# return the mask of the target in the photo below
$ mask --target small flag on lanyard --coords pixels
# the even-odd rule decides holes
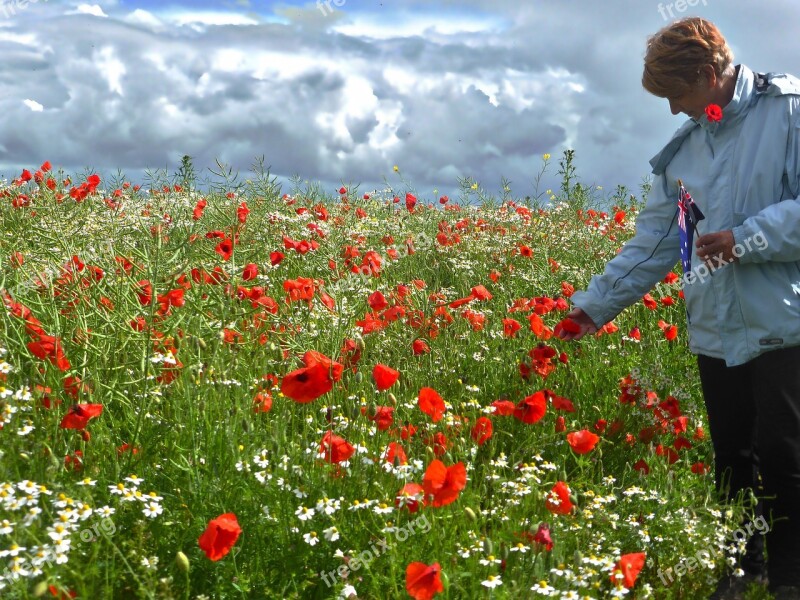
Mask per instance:
[[[684,186],[681,180],[679,180],[678,221],[680,242],[681,258],[684,273],[691,271],[691,260],[693,239],[694,233],[697,223],[705,217],[697,206]]]

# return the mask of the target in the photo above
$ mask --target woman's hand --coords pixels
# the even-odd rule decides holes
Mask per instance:
[[[566,318],[572,321],[575,325],[568,328],[563,327],[560,322],[555,329],[554,334],[561,339],[566,341],[575,340],[580,340],[584,335],[596,333],[599,329],[589,316],[580,308],[576,307],[567,314]],[[576,327],[577,326],[578,331],[573,331]]]

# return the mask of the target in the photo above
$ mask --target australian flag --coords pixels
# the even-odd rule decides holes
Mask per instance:
[[[704,218],[704,216],[691,197],[685,188],[681,180],[679,180],[678,221],[680,242],[681,258],[684,273],[691,271],[691,262],[693,239],[696,226],[698,222]]]

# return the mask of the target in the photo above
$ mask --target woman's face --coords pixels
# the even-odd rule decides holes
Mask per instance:
[[[672,115],[683,113],[696,120],[701,118],[705,112],[705,108],[711,101],[711,95],[710,90],[702,88],[705,86],[699,85],[690,92],[680,96],[667,97]]]
[[[690,91],[680,96],[667,96],[670,105],[670,109],[673,115],[683,113],[696,120],[701,118],[704,115],[706,106],[714,101],[714,91],[717,80],[712,68],[708,68],[709,73],[700,76],[696,84],[692,87]]]

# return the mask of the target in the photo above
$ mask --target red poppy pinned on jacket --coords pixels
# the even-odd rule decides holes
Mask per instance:
[[[242,531],[239,525],[235,514],[231,513],[225,513],[214,519],[209,522],[205,530],[198,539],[199,546],[210,560],[217,561],[227,555],[237,540]]]
[[[435,594],[444,591],[444,587],[440,577],[441,568],[438,562],[431,565],[427,565],[421,562],[413,562],[407,566],[406,573],[406,589],[410,596],[416,600],[431,600]]]
[[[722,108],[718,105],[712,103],[705,107],[705,112],[708,122],[718,122],[722,120],[723,114]]]

